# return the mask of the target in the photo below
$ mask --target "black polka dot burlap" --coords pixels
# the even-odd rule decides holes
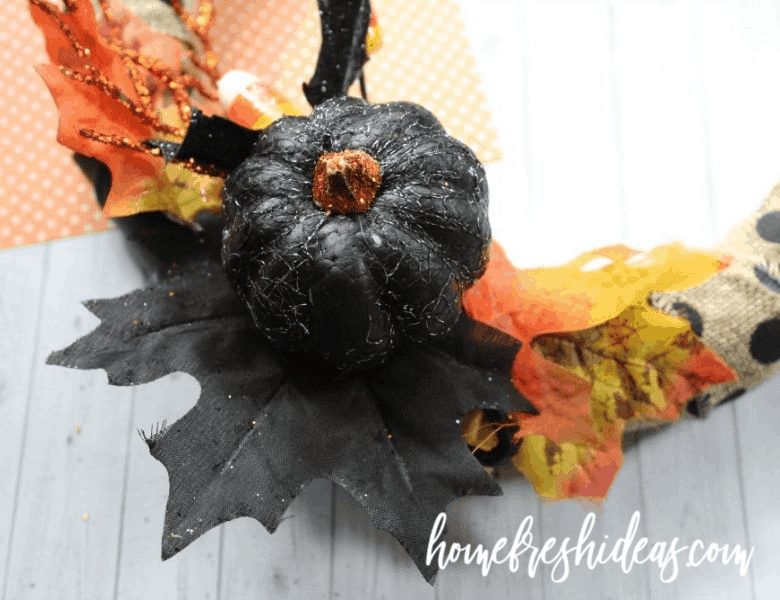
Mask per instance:
[[[701,416],[712,406],[735,398],[777,372],[780,367],[780,183],[773,189],[759,209],[730,230],[726,236],[713,250],[733,256],[732,264],[717,276],[696,288],[678,293],[656,293],[651,296],[651,304],[655,307],[688,320],[697,335],[723,357],[739,376],[738,381],[713,387],[690,404],[691,411]]]

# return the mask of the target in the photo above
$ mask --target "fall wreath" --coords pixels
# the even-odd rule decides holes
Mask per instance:
[[[381,32],[367,0],[319,1],[322,39],[316,70],[303,90],[313,112],[296,107],[272,88],[220,103],[220,89],[232,75],[221,77],[208,34],[216,14],[208,0],[189,11],[179,0],[167,2],[188,34],[183,38],[155,31],[117,0],[99,0],[97,17],[89,0],[64,0],[64,11],[44,0],[29,0],[31,14],[44,33],[51,63],[39,68],[61,112],[58,140],[73,150],[92,177],[105,214],[114,217],[164,212],[169,221],[135,220],[162,268],[156,283],[119,298],[85,303],[102,321],[93,332],[49,357],[49,364],[106,371],[112,385],[139,385],[178,370],[194,375],[202,387],[197,404],[181,420],[143,435],[152,455],[168,469],[170,488],[163,535],[163,558],[172,556],[214,526],[240,516],[252,516],[273,532],[294,497],[315,478],[330,478],[351,493],[378,526],[398,539],[429,581],[437,567],[426,564],[425,549],[434,519],[457,496],[501,493],[488,468],[511,461],[545,498],[604,498],[622,463],[622,435],[632,427],[677,420],[687,411],[703,417],[709,407],[768,377],[776,368],[780,281],[771,266],[730,254],[750,234],[768,244],[780,243],[775,195],[721,247],[702,253],[671,244],[643,254],[619,245],[590,252],[559,268],[516,269],[490,234],[485,173],[471,149],[448,135],[431,111],[407,102],[369,103],[362,65],[381,44]],[[763,316],[749,334],[750,359],[742,357],[719,335],[717,307],[707,299],[747,273],[754,278]],[[347,95],[357,81],[363,99]],[[595,258],[606,259],[607,267],[589,268]]]

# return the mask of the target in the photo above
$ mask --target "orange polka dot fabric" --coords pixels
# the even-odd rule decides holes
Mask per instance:
[[[100,231],[112,226],[98,208],[90,185],[73,161],[71,151],[55,142],[59,115],[47,89],[33,67],[48,61],[41,34],[29,15],[27,0],[3,0],[0,4],[0,169],[0,248],[26,245]],[[425,105],[440,119],[449,133],[471,146],[484,163],[499,159],[501,155],[462,20],[455,0],[373,0],[372,5],[381,29],[383,45],[368,63],[365,70],[369,99],[376,102],[406,100]],[[316,0],[215,0],[218,18],[211,35],[219,57],[222,72],[237,68],[260,76],[303,110],[309,110],[300,86],[313,74],[320,42],[319,20]]]
[[[48,62],[42,36],[30,17],[26,0],[3,0],[0,4],[0,136],[0,155],[2,174],[0,178],[0,248],[30,244],[103,230],[108,225],[97,206],[89,184],[73,161],[71,151],[59,145],[55,139],[58,122],[57,110],[43,81],[34,69],[35,65]]]
[[[365,71],[369,100],[376,102],[404,100],[424,105],[436,115],[450,134],[472,147],[484,163],[502,158],[498,140],[481,86],[481,82],[456,0],[372,0],[371,4],[381,29],[382,45],[366,65]],[[320,29],[316,0],[247,0],[239,5],[232,0],[216,2],[220,17],[212,34],[223,72],[235,69],[263,75],[264,82],[273,84],[286,97],[304,110],[308,107],[300,85],[313,74],[320,44]],[[358,96],[357,85],[351,92]]]

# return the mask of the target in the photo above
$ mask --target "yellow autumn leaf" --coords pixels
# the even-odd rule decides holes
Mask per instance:
[[[598,451],[581,442],[564,442],[558,445],[543,435],[531,435],[524,437],[520,449],[512,459],[514,466],[526,476],[541,497],[552,499],[558,499],[576,496],[594,498],[603,497],[622,463],[622,455],[618,444],[608,444]]]
[[[522,446],[512,461],[546,498],[584,497],[603,498],[622,463],[621,440],[627,421],[640,419],[669,420],[677,418],[686,402],[704,388],[736,378],[731,369],[693,334],[687,321],[651,308],[646,301],[651,292],[687,289],[705,282],[727,266],[729,258],[690,250],[674,243],[643,254],[619,245],[586,253],[562,267],[526,270],[515,269],[498,247],[484,276],[467,294],[463,304],[472,317],[502,329],[524,342],[515,358],[512,375],[514,385],[536,405],[539,415],[515,414],[509,417],[519,428],[515,439]]]
[[[594,328],[565,334],[552,334],[536,337],[532,347],[545,358],[563,367],[574,377],[582,377],[591,384],[590,411],[594,433],[602,434],[615,428],[621,431],[628,420],[637,419],[669,420],[677,418],[684,405],[694,394],[710,385],[731,379],[735,376],[726,365],[697,339],[684,319],[661,313],[645,304],[631,305],[616,317]],[[686,377],[694,360],[701,367],[707,366],[706,372],[701,372],[699,385],[689,386]],[[561,356],[576,357],[576,361],[560,360]]]
[[[197,174],[177,163],[168,163],[163,169],[160,178],[145,181],[145,191],[136,197],[122,199],[105,208],[105,214],[110,217],[122,217],[150,211],[162,211],[168,213],[173,218],[185,223],[193,223],[197,215],[202,212],[217,213],[221,211],[222,203],[220,195],[224,180],[220,178]]]
[[[464,439],[469,446],[474,450],[491,451],[498,445],[498,424],[493,422],[487,421],[484,417],[484,413],[480,410],[470,412],[464,416],[461,422],[461,428]]]
[[[371,55],[378,51],[383,46],[383,37],[381,28],[374,12],[372,11],[370,18],[368,30],[367,31],[365,44],[366,46],[366,54]]]
[[[517,416],[516,420],[521,426],[522,447],[512,460],[515,465],[533,484],[540,495],[549,498],[586,497],[596,499],[605,497],[614,476],[622,463],[621,440],[627,422],[640,419],[669,420],[678,418],[686,402],[698,392],[714,384],[735,379],[735,374],[714,352],[699,341],[686,321],[680,318],[653,314],[655,310],[645,304],[630,306],[619,315],[603,324],[583,331],[539,336],[533,341],[533,350],[565,370],[572,379],[584,379],[591,391],[581,401],[586,402],[590,431],[574,439],[561,440],[560,432],[566,423],[565,412],[552,405],[537,416]],[[583,408],[573,405],[568,408],[571,420],[582,419]]]
[[[694,287],[706,281],[725,266],[724,260],[716,255],[688,249],[677,243],[656,248],[646,253],[641,253],[621,245],[612,246],[585,253],[563,266],[529,271],[527,276],[546,289],[565,298],[578,298],[587,300],[589,307],[587,316],[582,315],[584,328],[604,322],[617,316],[629,306],[644,303],[649,294],[660,289],[674,291]],[[598,263],[598,258],[611,261],[600,268],[589,269],[589,264]],[[647,318],[652,321],[654,314]]]

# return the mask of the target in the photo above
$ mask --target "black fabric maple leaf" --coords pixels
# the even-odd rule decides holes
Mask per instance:
[[[163,559],[172,556],[217,524],[242,516],[252,516],[273,533],[294,497],[312,480],[326,477],[345,487],[365,509],[377,527],[394,535],[430,582],[437,567],[425,564],[427,542],[435,518],[453,499],[466,495],[499,495],[501,490],[470,452],[461,435],[459,416],[474,408],[535,412],[532,406],[512,388],[507,372],[518,343],[501,333],[464,318],[453,336],[440,346],[413,346],[371,371],[343,374],[313,358],[284,354],[267,346],[253,327],[245,307],[225,279],[219,262],[204,258],[175,269],[149,287],[115,299],[88,301],[85,306],[102,320],[98,327],[66,349],[52,353],[47,363],[81,369],[105,369],[111,385],[140,385],[179,370],[193,375],[202,386],[198,403],[180,420],[146,438],[151,452],[168,470],[170,489],[163,534]]]

